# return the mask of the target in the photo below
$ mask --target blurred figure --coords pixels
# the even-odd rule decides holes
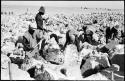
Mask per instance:
[[[66,34],[66,42],[64,46],[64,50],[65,49],[67,45],[71,44],[75,44],[77,47],[78,53],[80,50],[80,44],[79,46],[80,42],[77,35],[77,31],[76,31],[72,29],[70,30],[68,30]]]

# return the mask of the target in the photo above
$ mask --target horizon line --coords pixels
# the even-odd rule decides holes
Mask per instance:
[[[109,8],[97,7],[93,7],[81,6],[45,6],[46,7],[57,7],[70,8],[72,7],[79,8],[77,7],[81,8],[82,7],[84,10],[84,8],[93,9],[97,9],[95,8],[100,9],[105,9],[118,10],[124,10],[121,8]],[[33,6],[38,7],[40,5],[21,5],[13,4],[15,5],[10,4],[8,5],[1,5],[1,7],[4,6]]]

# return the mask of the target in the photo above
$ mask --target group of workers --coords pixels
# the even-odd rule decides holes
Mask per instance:
[[[37,26],[37,28],[33,28],[35,27],[31,25],[33,24],[29,24],[28,32],[27,30],[24,35],[18,38],[17,43],[16,41],[16,46],[18,47],[22,47],[26,53],[27,56],[31,57],[35,55],[40,56],[41,56],[43,48],[42,50],[41,48],[45,47],[42,44],[43,41],[42,40],[46,39],[44,38],[45,36],[46,31],[47,31],[43,26],[44,20],[46,23],[47,19],[45,19],[42,17],[45,13],[45,9],[42,5],[39,10],[39,13],[37,13],[35,19]],[[65,49],[66,45],[70,44],[71,43],[75,44],[77,46],[77,50],[79,51],[81,50],[80,47],[80,41],[85,42],[87,42],[91,44],[92,42],[93,37],[92,39],[93,32],[91,31],[86,31],[87,29],[86,25],[85,28],[83,25],[82,30],[84,33],[84,37],[81,37],[74,33],[76,32],[73,30],[71,30],[67,31],[66,36],[66,41],[63,47],[63,51]],[[105,35],[106,39],[106,43],[110,42],[109,41],[109,39],[113,39],[119,37],[117,36],[118,34],[118,29],[117,31],[118,25],[115,25],[117,26],[110,28],[112,27],[106,27]],[[93,24],[96,24],[97,23],[96,19],[94,22],[93,20]],[[57,36],[55,36],[55,40],[58,42]],[[20,44],[22,45],[17,45]]]
[[[24,35],[23,36],[19,36],[17,41],[16,42],[16,47],[19,48],[23,48],[26,53],[27,56],[30,57],[34,56],[35,55],[40,55],[40,50],[38,49],[42,47],[40,47],[41,45],[40,46],[41,43],[40,42],[43,38],[44,35],[43,35],[46,30],[46,29],[43,28],[43,23],[45,19],[41,16],[45,14],[45,8],[42,6],[41,8],[40,6],[39,13],[37,13],[35,19],[37,26],[37,28],[35,28],[35,27],[32,23],[31,21],[29,24],[28,30],[24,33]]]

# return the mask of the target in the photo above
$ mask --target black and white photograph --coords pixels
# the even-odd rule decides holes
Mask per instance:
[[[124,46],[125,42],[124,19],[124,1],[6,1],[2,0],[1,3],[1,80],[90,80],[94,80],[102,81],[100,80],[117,81],[124,81]]]

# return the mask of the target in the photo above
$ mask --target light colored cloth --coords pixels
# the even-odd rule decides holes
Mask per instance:
[[[9,57],[7,55],[1,54],[1,68],[6,69],[8,68],[8,62],[10,62],[11,61]]]
[[[28,72],[22,70],[18,68],[18,66],[14,64],[11,64],[11,75],[12,73],[11,77],[12,75],[12,80],[35,80],[32,78],[30,78],[30,74],[29,76]],[[10,80],[9,77],[9,69],[1,69],[1,80]]]

